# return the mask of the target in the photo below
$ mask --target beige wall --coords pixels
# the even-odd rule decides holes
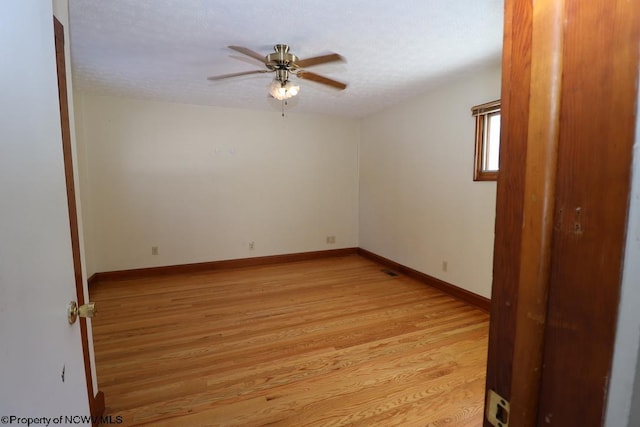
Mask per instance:
[[[90,272],[118,270],[340,248],[357,246],[358,149],[360,124],[358,120],[331,117],[298,115],[290,112],[283,119],[279,112],[250,111],[156,102],[83,94],[77,94],[79,149],[82,159],[82,198],[86,221],[87,256]],[[328,235],[335,236],[336,244],[325,243]],[[159,255],[151,255],[151,246],[159,246]],[[249,242],[255,242],[255,249],[250,249]]]
[[[496,63],[467,75],[460,75],[427,94],[363,120],[360,152],[359,229],[359,241],[360,247],[488,298],[491,292],[496,182],[474,182],[472,169],[474,152],[474,121],[470,111],[472,106],[500,98],[500,65]],[[443,262],[447,262],[447,272],[443,271]]]
[[[472,182],[474,122],[470,112],[470,106],[500,98],[500,66],[496,63],[468,75],[460,75],[430,92],[383,112],[361,120],[301,115],[289,112],[284,119],[277,113],[156,102],[76,93],[81,183],[89,275],[94,272],[210,261],[358,246],[483,296],[490,297],[496,186],[494,182]],[[325,244],[327,235],[336,235],[336,245]],[[151,256],[151,246],[159,246],[159,255]],[[448,272],[442,270],[443,260],[448,263]]]

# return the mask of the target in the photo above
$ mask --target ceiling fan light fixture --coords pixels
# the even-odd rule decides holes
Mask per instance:
[[[291,97],[295,96],[299,93],[300,89],[300,87],[299,85],[295,85],[290,82],[287,82],[286,86],[288,86],[287,89],[288,95],[289,93]]]
[[[299,93],[300,87],[299,85],[294,85],[289,81],[283,82],[275,78],[269,86],[269,94],[274,98],[278,100],[285,100],[291,98],[295,96]]]

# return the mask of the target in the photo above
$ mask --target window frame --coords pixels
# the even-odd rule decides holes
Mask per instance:
[[[499,170],[489,170],[484,168],[485,162],[486,148],[489,130],[489,121],[491,117],[501,112],[501,100],[494,101],[472,107],[472,115],[476,118],[475,141],[474,168],[474,181],[496,181]]]

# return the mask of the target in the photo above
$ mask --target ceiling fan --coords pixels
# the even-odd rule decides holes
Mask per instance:
[[[269,73],[274,72],[275,77],[269,88],[270,95],[279,100],[285,100],[294,96],[299,92],[299,86],[290,81],[290,77],[294,75],[302,79],[309,80],[332,87],[339,90],[344,90],[347,86],[346,84],[312,72],[305,70],[304,68],[321,64],[340,61],[344,61],[343,57],[338,54],[334,53],[304,59],[300,59],[295,55],[289,52],[289,46],[285,44],[276,44],[273,52],[264,56],[248,48],[239,46],[227,46],[231,49],[255,59],[264,64],[267,69],[241,72],[209,77],[208,80],[215,81],[228,78],[253,74]]]

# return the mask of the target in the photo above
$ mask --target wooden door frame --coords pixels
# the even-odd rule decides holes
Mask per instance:
[[[576,0],[505,0],[502,91],[501,168],[497,184],[496,225],[490,335],[487,371],[487,390],[494,390],[511,403],[509,425],[521,427],[540,425],[602,425],[613,351],[625,240],[635,124],[640,34],[640,3],[621,0],[596,0],[587,3]]]
[[[77,212],[71,143],[66,77],[64,26],[54,16],[53,20],[57,69],[60,113],[65,176],[73,261],[76,296],[78,305],[85,304],[80,247],[79,233]],[[86,318],[79,318],[78,322],[80,327],[83,353],[84,368],[87,387],[90,415],[95,420],[104,413],[105,405],[104,395],[102,391],[94,392],[92,376],[87,323]],[[99,424],[94,420],[93,425]]]

